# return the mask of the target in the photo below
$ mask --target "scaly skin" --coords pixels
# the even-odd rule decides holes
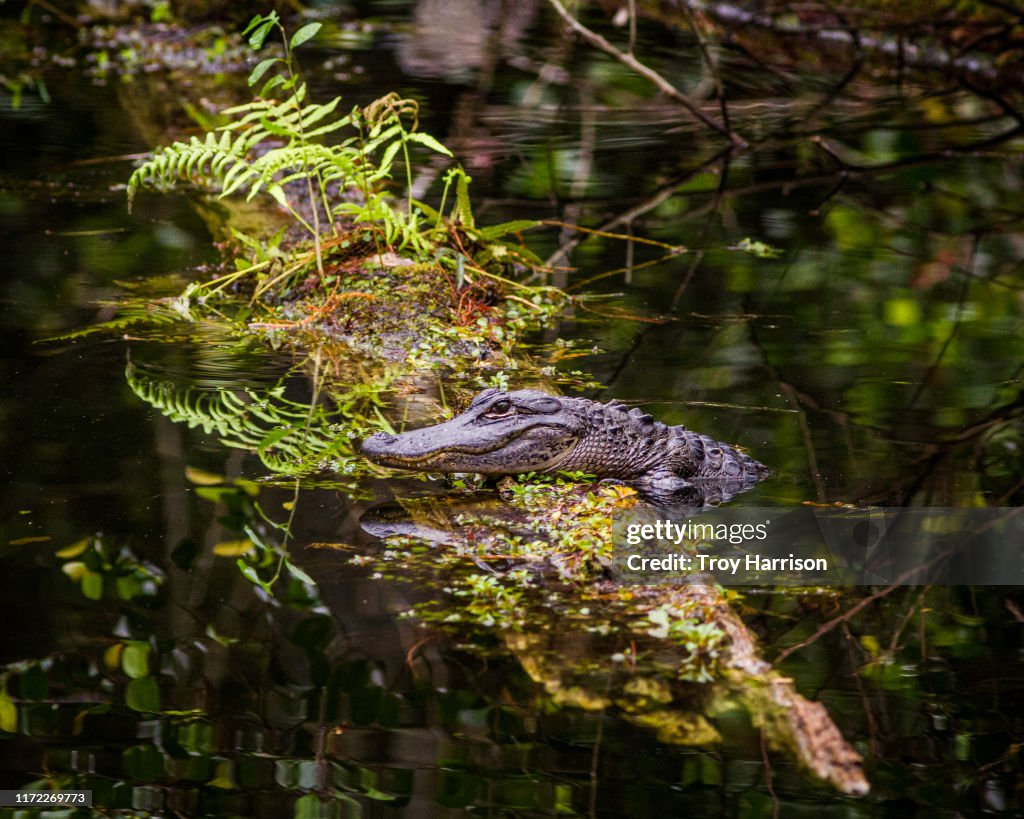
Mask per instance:
[[[475,472],[487,475],[509,475],[530,472],[579,471],[628,483],[653,496],[668,496],[685,491],[708,480],[717,484],[724,499],[750,488],[769,473],[766,467],[732,447],[680,426],[667,426],[638,409],[629,410],[617,402],[602,404],[581,398],[557,397],[533,390],[508,392],[490,388],[478,394],[464,413],[444,423],[394,436],[381,432],[363,442],[362,452],[370,460],[386,466],[437,472]]]

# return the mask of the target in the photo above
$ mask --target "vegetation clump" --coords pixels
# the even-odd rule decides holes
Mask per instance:
[[[653,588],[623,586],[607,579],[613,556],[612,517],[639,502],[634,490],[617,485],[584,489],[575,483],[588,477],[578,474],[543,476],[531,474],[503,481],[500,501],[471,493],[449,499],[420,498],[401,501],[405,513],[376,530],[384,536],[394,527],[378,563],[379,577],[387,577],[399,566],[403,577],[427,574],[426,582],[439,584],[457,603],[457,609],[434,600],[417,608],[416,615],[428,622],[527,633],[559,632],[569,623],[598,637],[619,636],[625,623],[634,645],[628,657],[615,649],[608,650],[612,663],[636,662],[636,642],[650,646],[647,660],[684,681],[709,682],[717,677],[724,633],[709,615],[702,597],[663,597]],[[444,540],[447,549],[422,549],[423,539]],[[394,526],[394,520],[405,518],[402,526]],[[657,659],[659,652],[672,659]]]
[[[250,86],[262,85],[253,101],[224,110],[225,125],[158,150],[132,174],[128,187],[129,203],[143,187],[165,190],[184,180],[217,193],[218,199],[270,197],[290,220],[285,229],[254,235],[233,229],[234,269],[206,282],[191,285],[185,297],[209,310],[216,304],[247,331],[277,336],[315,329],[390,360],[411,360],[412,365],[462,358],[485,360],[493,353],[507,353],[518,334],[550,316],[562,306],[562,293],[552,288],[528,287],[513,280],[517,271],[541,268],[541,262],[514,237],[537,223],[523,220],[480,228],[473,217],[468,190],[471,179],[458,165],[446,172],[440,206],[436,209],[413,198],[413,151],[424,151],[451,158],[450,150],[419,128],[417,103],[393,93],[342,114],[340,96],[324,104],[312,102],[294,62],[293,50],[314,37],[321,24],[311,22],[288,37],[276,13],[254,17],[244,32],[254,50],[261,48],[273,32],[280,34],[284,52],[259,61],[248,76]],[[407,194],[399,200],[390,191],[401,172]]]

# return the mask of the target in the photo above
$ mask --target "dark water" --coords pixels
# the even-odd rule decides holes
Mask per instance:
[[[1019,745],[1024,731],[1024,603],[1017,588],[896,589],[782,664],[805,696],[821,702],[866,761],[871,795],[844,798],[763,745],[748,717],[720,721],[721,746],[695,747],[665,742],[617,712],[565,707],[531,670],[530,655],[495,629],[428,630],[405,612],[440,595],[443,577],[380,578],[318,542],[374,551],[358,520],[369,505],[424,485],[362,478],[303,489],[293,548],[317,594],[295,583],[288,605],[271,602],[213,549],[238,537],[237,522],[196,491],[186,468],[255,481],[268,473],[252,452],[225,447],[216,432],[175,422],[137,397],[125,369],[205,390],[269,387],[290,371],[291,358],[202,327],[179,339],[141,331],[45,341],[114,316],[111,300],[176,294],[193,270],[216,259],[206,226],[184,195],[154,196],[128,217],[121,187],[156,128],[143,79],[96,84],[78,71],[50,69],[50,105],[28,96],[19,110],[0,109],[0,229],[6,238],[2,299],[2,603],[5,620],[0,785],[19,788],[47,773],[88,784],[107,807],[163,815],[270,816],[718,816],[1015,814],[1024,809]],[[546,351],[560,337],[589,352],[555,365],[593,377],[592,397],[640,402],[657,417],[742,444],[773,469],[773,477],[736,502],[764,506],[805,502],[929,506],[1019,506],[1024,495],[1024,432],[1021,428],[1024,306],[1021,142],[989,100],[950,83],[857,81],[823,108],[830,71],[768,75],[731,50],[720,54],[737,127],[755,145],[734,155],[614,63],[578,44],[566,46],[554,19],[526,4],[507,20],[499,49],[484,16],[423,4],[418,11],[373,6],[372,25],[337,29],[331,49],[308,59],[316,93],[363,103],[392,88],[422,100],[424,128],[448,142],[472,175],[480,221],[546,216],[688,248],[654,265],[664,249],[598,237],[579,242],[555,278],[585,299],[534,340]],[[860,599],[749,590],[740,609],[772,658]],[[693,87],[704,73],[693,42],[653,27],[641,31],[652,62],[680,86]],[[78,544],[105,587],[92,595],[62,572],[57,551]],[[288,484],[261,487],[257,503],[276,521],[296,496]],[[533,240],[540,255],[553,254],[567,238],[554,227]],[[779,248],[776,259],[738,249],[746,238]],[[225,504],[260,525],[240,489]],[[305,377],[289,383],[297,401],[310,396]]]

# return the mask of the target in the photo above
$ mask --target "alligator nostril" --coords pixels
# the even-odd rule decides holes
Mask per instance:
[[[397,436],[382,432],[379,432],[362,442],[361,449],[364,454],[371,452],[380,448],[391,446],[397,440]]]

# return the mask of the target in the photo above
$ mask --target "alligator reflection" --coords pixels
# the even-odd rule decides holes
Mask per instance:
[[[611,541],[610,515],[619,508],[636,507],[637,496],[623,487],[600,486],[590,491],[571,485],[523,485],[508,481],[499,495],[483,492],[405,499],[371,508],[359,520],[363,530],[386,542],[377,559],[379,572],[445,590],[446,597],[415,607],[416,616],[455,637],[461,644],[488,645],[496,638],[555,706],[614,712],[629,722],[655,730],[659,742],[701,747],[742,744],[734,717],[741,713],[770,744],[842,792],[861,795],[868,790],[859,755],[847,744],[823,706],[801,697],[792,683],[760,658],[754,639],[721,591],[711,586],[618,586],[607,578]],[[730,493],[714,481],[690,487],[686,500],[692,514]]]

